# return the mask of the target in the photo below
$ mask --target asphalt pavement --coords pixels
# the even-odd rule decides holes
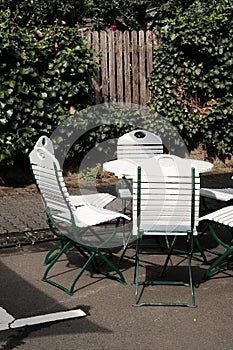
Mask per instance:
[[[34,186],[17,189],[0,189],[0,206],[1,212],[0,234],[2,245],[0,252],[0,308],[4,310],[15,319],[35,316],[70,310],[82,309],[87,316],[72,319],[46,323],[14,329],[8,329],[0,331],[0,349],[10,350],[15,348],[24,350],[45,349],[81,349],[94,350],[110,349],[167,349],[216,349],[231,350],[233,342],[233,332],[232,325],[233,307],[232,298],[233,286],[232,271],[220,273],[204,283],[199,283],[207,267],[200,258],[193,260],[194,283],[197,308],[181,307],[148,306],[138,307],[133,306],[135,289],[133,282],[134,273],[133,260],[125,257],[122,263],[122,270],[127,282],[126,286],[92,272],[91,267],[83,275],[77,284],[74,294],[70,297],[62,291],[46,283],[41,281],[44,270],[43,262],[46,254],[55,242],[45,242],[32,245],[11,245],[18,236],[27,232],[47,229],[42,202]],[[82,262],[82,258],[76,250],[70,250],[57,265],[52,275],[67,286]],[[190,294],[188,287],[166,287],[153,286],[144,288],[143,295],[150,300],[162,298],[189,300]],[[233,173],[225,175],[224,179],[220,176],[211,180],[206,177],[206,186],[211,183],[213,187],[228,183]],[[114,262],[118,261],[121,251],[116,251],[113,257]],[[182,259],[177,269],[182,273],[185,262]],[[162,261],[163,256],[157,255],[150,257],[158,262]],[[131,257],[135,254],[133,247],[127,251],[127,256]],[[209,244],[208,232],[204,238],[203,244]],[[208,252],[207,257],[209,261],[213,258]]]

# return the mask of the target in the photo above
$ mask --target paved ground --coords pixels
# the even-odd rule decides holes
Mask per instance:
[[[87,312],[87,317],[12,330],[0,331],[0,349],[8,350],[17,348],[22,350],[45,349],[105,349],[162,349],[216,349],[231,350],[233,342],[233,332],[232,325],[233,307],[232,298],[233,286],[232,271],[220,274],[195,289],[197,308],[169,307],[133,307],[134,295],[132,260],[124,259],[122,269],[127,281],[127,285],[122,285],[114,281],[95,275],[91,277],[90,270],[84,273],[72,297],[40,280],[44,271],[43,260],[49,248],[54,242],[25,246],[0,249],[0,307],[4,309],[15,318],[19,318],[79,308]],[[45,220],[42,204],[34,186],[24,188],[12,189],[0,188],[0,235],[3,240],[28,230],[44,230],[47,226]],[[82,259],[77,251],[70,251],[57,266],[53,276],[67,285],[76,271]],[[176,299],[189,300],[190,294],[187,287],[180,287],[167,290],[159,287],[147,287],[143,294],[150,299],[168,297]],[[217,175],[213,177],[203,176],[204,185],[222,187],[231,185],[231,173]],[[199,283],[207,266],[200,260],[194,260],[194,282]],[[184,261],[177,267],[182,274]],[[208,235],[204,239],[203,244],[209,244]],[[127,255],[132,256],[135,250],[130,249]],[[161,257],[156,256],[156,261],[160,261]],[[141,270],[141,274],[148,271]],[[212,256],[208,254],[209,261]],[[117,261],[117,256],[113,259]]]
[[[134,349],[150,350],[163,349],[193,349],[231,350],[233,340],[232,317],[233,313],[232,296],[233,286],[232,271],[228,274],[220,274],[195,289],[197,308],[177,307],[136,307],[132,306],[134,300],[133,269],[131,260],[124,259],[122,269],[128,283],[124,285],[97,275],[90,277],[90,270],[85,273],[80,280],[73,296],[69,296],[60,290],[40,280],[44,271],[43,260],[48,248],[44,243],[33,247],[29,246],[0,251],[0,283],[1,287],[0,306],[6,310],[16,319],[61,311],[76,309],[81,309],[87,313],[87,317],[11,330],[0,331],[0,348],[5,350],[16,349],[28,350],[63,349],[84,349],[91,350],[114,349],[118,350],[125,349],[129,350]],[[78,267],[81,258],[77,252],[73,251],[68,254],[57,266],[53,276],[67,285],[71,280]],[[144,297],[152,300],[169,296],[173,300],[182,300],[191,301],[188,287],[181,287],[164,289],[156,286],[145,288]],[[195,281],[199,281],[206,267],[201,261],[194,261],[194,273]],[[130,249],[127,255],[133,255],[134,251]],[[182,273],[182,264],[178,269]]]

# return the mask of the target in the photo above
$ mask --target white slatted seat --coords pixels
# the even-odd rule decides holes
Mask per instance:
[[[140,285],[159,284],[176,284],[157,280],[149,281],[147,280],[139,281],[139,276],[140,246],[142,237],[146,235],[163,235],[167,236],[172,235],[174,238],[172,242],[171,248],[162,270],[162,275],[165,271],[174,247],[175,242],[178,236],[187,236],[189,250],[187,252],[188,260],[189,284],[191,289],[192,301],[192,306],[195,306],[194,289],[193,289],[191,265],[193,242],[193,236],[198,234],[196,228],[198,224],[199,214],[199,203],[200,181],[199,175],[196,169],[192,168],[190,160],[168,155],[158,155],[151,159],[145,160],[138,169],[138,176],[133,182],[133,233],[137,238],[135,273],[136,294],[135,301],[135,305],[187,305],[186,303],[174,302],[163,303],[157,302],[144,302],[140,303],[139,288]],[[185,283],[176,282],[183,285]]]
[[[94,205],[92,206],[103,208],[105,207],[115,199],[116,199],[116,197],[107,193],[93,193],[95,194],[77,195],[70,195],[69,197],[74,206],[78,207],[79,206],[87,204]],[[34,147],[34,148],[43,147],[48,150],[48,151],[54,155],[54,149],[52,141],[47,137],[48,136],[42,135],[38,140]]]
[[[211,213],[200,218],[200,221],[207,221],[209,228],[211,234],[218,244],[224,249],[222,253],[218,253],[216,259],[212,263],[205,273],[203,280],[204,281],[208,279],[212,276],[221,271],[226,270],[232,268],[233,264],[233,206],[231,205],[215,211]],[[217,233],[218,228],[221,233],[223,227],[227,228],[231,235],[231,238],[228,244],[226,241],[226,239],[222,238]]]
[[[46,263],[48,266],[43,276],[42,280],[47,282],[63,290],[68,294],[72,294],[76,283],[85,270],[95,259],[97,255],[106,263],[111,267],[115,274],[103,271],[98,271],[109,277],[117,280],[122,283],[126,283],[121,271],[103,254],[102,249],[109,249],[116,245],[121,246],[123,242],[122,234],[118,235],[117,233],[120,219],[129,220],[131,219],[123,214],[87,204],[80,205],[76,208],[72,202],[64,182],[60,166],[55,156],[44,147],[38,147],[38,144],[29,155],[30,159],[31,167],[45,207],[48,222],[51,230],[61,240],[47,255]],[[72,282],[69,289],[47,277],[50,270],[58,260],[71,246],[75,246],[88,259],[82,268],[81,268]],[[93,231],[93,226],[102,223],[108,222],[113,220],[117,222],[117,226],[110,232]],[[54,253],[55,249],[59,252]]]
[[[200,194],[203,198],[207,198],[214,199],[220,201],[228,202],[233,200],[233,188],[201,188],[200,193]],[[232,178],[233,180],[233,177]]]

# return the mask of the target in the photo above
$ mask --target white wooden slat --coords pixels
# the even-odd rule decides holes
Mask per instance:
[[[152,155],[156,153],[157,154],[156,152],[162,152],[163,154],[163,148],[159,147],[146,147],[142,148],[142,147],[135,146],[135,147],[128,148],[123,150],[122,149],[118,149],[118,158],[120,154],[121,155],[134,155],[135,153],[137,154],[139,153],[144,154],[148,153],[152,154]]]
[[[185,185],[187,186],[184,188],[180,187],[176,188],[171,186],[167,187],[158,186],[156,187],[152,186],[144,188],[142,187],[141,189],[142,193],[141,197],[148,198],[149,195],[150,199],[152,196],[161,195],[161,190],[163,195],[169,194],[170,195],[177,196],[184,195],[188,195],[190,196],[192,189],[191,185],[189,186]],[[195,189],[195,191],[198,195],[199,192],[199,189]],[[136,194],[136,191],[132,190],[134,191],[132,192]]]
[[[41,190],[45,192],[45,191],[54,195],[56,195],[60,194],[61,196],[61,191],[58,185],[56,188],[55,184],[44,183],[40,181],[39,180],[39,185]]]
[[[208,220],[223,224],[228,226],[233,227],[233,206],[229,206],[222,208],[214,212],[204,216],[200,218],[200,222],[202,220]]]
[[[152,202],[148,203],[147,201],[146,204],[142,203],[141,207],[141,211],[150,211],[154,213],[156,216],[156,213],[160,213],[161,211],[161,210],[169,212],[170,211],[171,213],[173,209],[174,211],[174,208],[180,213],[184,212],[184,202],[182,206],[178,204],[176,200],[175,202],[170,201],[168,207],[165,203],[165,201],[160,201],[161,203],[160,208],[159,205],[158,207],[156,202],[158,202],[159,201],[154,201],[154,203]],[[132,209],[136,212],[137,211],[137,207],[135,204]],[[191,206],[191,202],[186,202],[188,203],[186,204]],[[196,205],[200,202],[196,201],[195,204]],[[156,205],[154,204],[156,203]]]
[[[80,195],[73,195],[69,197],[72,203],[76,208],[77,205],[77,207],[81,205],[92,205],[98,207],[104,207],[108,204],[114,199],[117,197],[111,195],[108,193],[94,193],[96,194]]]
[[[186,235],[187,230],[191,229],[189,225],[177,225],[176,227],[172,225],[163,226],[155,225],[156,226],[149,225],[145,225],[144,229],[144,233],[148,236],[153,235],[164,235],[168,236],[171,235],[175,235],[179,236],[182,235]],[[197,233],[195,230],[194,235],[197,235]],[[148,231],[152,231],[153,232],[148,232]]]
[[[125,154],[120,154],[118,155],[118,159],[132,159],[136,160],[140,159],[140,160],[144,158],[144,159],[151,158],[153,156],[154,152],[152,153],[146,152],[148,153],[143,153],[137,154],[133,153]],[[162,154],[164,152],[160,151],[162,152],[155,152],[158,153]]]
[[[157,212],[161,212],[163,210],[164,206],[162,203],[160,206],[156,203],[157,204],[150,207],[149,208],[147,204],[144,205],[142,202],[141,206],[141,210],[147,210],[147,211],[155,214],[155,216]],[[179,205],[179,203],[178,202],[175,208],[176,211],[182,213],[184,211],[184,207],[183,205]],[[174,206],[171,202],[170,205],[166,205],[166,209],[168,212],[172,212],[174,210]],[[135,203],[133,206],[133,210],[137,211],[137,206]]]
[[[50,168],[48,167],[37,165],[32,165],[33,173],[38,174],[51,175],[55,176],[54,171],[54,167],[51,163],[51,167]],[[58,167],[56,176],[58,176],[62,178],[63,178],[61,170]]]
[[[190,177],[182,177],[179,181],[179,176],[173,176],[175,177],[169,176],[164,172],[163,176],[159,176],[158,173],[153,175],[145,172],[145,173],[142,174],[141,184],[143,187],[143,183],[165,183],[163,182],[176,184],[181,183],[179,184],[191,183],[191,181]],[[195,183],[199,184],[200,182],[199,177],[195,177]],[[136,188],[136,184],[134,184],[133,187]],[[161,175],[161,171],[158,170],[158,171]]]
[[[200,193],[200,195],[208,198],[212,198],[217,200],[226,201],[233,199],[233,188],[219,188],[221,189],[213,188],[201,188]]]
[[[67,208],[67,204],[65,200],[61,197],[57,196],[53,196],[48,194],[44,195],[43,194],[45,201],[46,199],[46,203],[49,207],[49,205],[56,205],[56,207],[60,207]]]
[[[127,144],[129,145],[118,144],[118,148],[120,151],[124,151],[124,150],[128,151],[130,150],[132,151],[136,149],[142,150],[141,149],[145,150],[150,149],[161,149],[164,147],[160,144],[140,144],[136,143],[134,144]]]

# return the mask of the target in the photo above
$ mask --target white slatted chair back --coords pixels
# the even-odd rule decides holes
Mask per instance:
[[[196,169],[193,169],[189,160],[169,155],[158,155],[149,160],[145,160],[141,166],[141,182],[137,177],[133,182],[133,221],[134,225],[133,234],[137,235],[139,229],[143,234],[174,235],[185,235],[189,229],[193,234],[197,234],[195,229],[198,224],[199,214],[199,203],[200,181],[199,175]]]
[[[163,154],[163,146],[162,141],[160,137],[150,132],[143,130],[134,130],[119,137],[117,144],[117,159],[138,159],[147,158],[151,157],[156,154]]]
[[[62,172],[59,163],[53,154],[43,147],[38,147],[38,144],[29,155],[31,166],[35,179],[44,202],[46,212],[49,218],[55,223],[61,220],[63,221],[72,222],[75,211],[75,208],[70,199],[66,186],[64,182]]]
[[[104,244],[104,242],[100,242],[97,235],[90,242],[88,236],[83,236],[80,241],[79,229],[88,227],[120,218],[125,218],[126,220],[130,220],[130,218],[124,214],[109,210],[89,204],[93,199],[87,201],[87,203],[80,203],[78,207],[76,208],[73,203],[66,187],[58,161],[53,154],[43,147],[35,147],[29,156],[32,170],[44,203],[46,213],[52,224],[61,231],[61,233],[78,242],[79,242],[91,245]],[[109,240],[110,239],[106,239],[107,245]],[[105,198],[101,199],[101,201],[105,201]],[[119,244],[117,240],[115,244]]]
[[[87,204],[102,208],[106,206],[116,198],[115,196],[111,195],[108,193],[93,193],[95,194],[91,194],[75,195],[70,195],[69,198],[72,203],[75,207],[77,207],[81,205],[87,205]],[[46,136],[44,135],[39,138],[34,147],[35,148],[44,148],[48,151],[53,155],[54,155],[54,149],[52,141]],[[59,171],[62,172],[59,165]],[[58,160],[56,163],[58,167]]]

